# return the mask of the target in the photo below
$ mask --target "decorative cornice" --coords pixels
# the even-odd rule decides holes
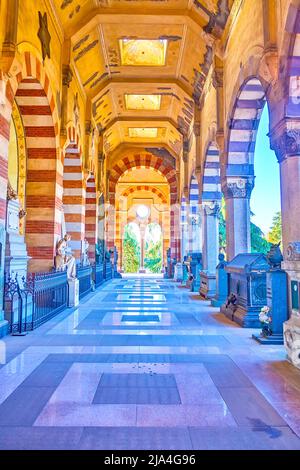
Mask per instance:
[[[242,178],[236,181],[227,181],[224,183],[222,183],[222,190],[224,194],[225,199],[240,198],[246,198],[250,199],[254,186],[254,178]]]
[[[87,135],[91,134],[92,130],[93,130],[92,125],[90,120],[87,120],[85,123],[85,132]]]

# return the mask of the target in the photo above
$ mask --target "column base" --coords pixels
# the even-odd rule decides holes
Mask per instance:
[[[220,300],[216,298],[212,298],[211,301],[211,305],[216,308],[220,308],[224,303],[226,300],[226,298],[225,298],[221,300]]]
[[[203,270],[200,274],[201,277],[200,282],[200,290],[199,292],[202,298],[208,300],[213,298],[216,294],[216,276],[215,274],[211,274],[204,271]]]
[[[9,331],[9,325],[8,321],[4,320],[0,321],[0,338],[4,337],[4,336],[8,335]]]
[[[282,334],[280,334],[276,335],[276,334],[269,336],[263,336],[260,334],[256,334],[258,335],[253,334],[252,337],[254,340],[263,345],[283,345],[284,343],[284,339]]]
[[[287,352],[288,360],[296,367],[300,370],[300,317],[292,316],[288,321],[284,323],[284,342],[285,348]]]

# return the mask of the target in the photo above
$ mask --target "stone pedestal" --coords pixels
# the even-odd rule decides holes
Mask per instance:
[[[185,286],[186,286],[188,282],[189,276],[188,264],[185,261],[183,264],[183,272],[182,285]]]
[[[219,246],[219,223],[220,203],[215,201],[205,203],[203,213],[204,214],[203,221],[203,269],[200,274],[201,278],[199,291],[202,298],[207,299],[211,299],[216,294],[216,268],[218,260]]]
[[[201,271],[200,274],[201,281],[200,282],[200,294],[203,299],[211,299],[215,296],[216,292],[216,275],[212,274],[207,271]]]
[[[193,277],[191,284],[190,290],[193,292],[199,292],[200,286],[200,272],[202,269],[202,255],[200,252],[190,253],[191,262],[190,263],[190,271]]]
[[[9,200],[7,206],[7,229],[5,253],[5,271],[6,275],[12,275],[17,273],[19,280],[27,276],[27,265],[30,258],[28,256],[24,237],[19,234],[19,216],[20,206],[18,200]]]
[[[288,321],[284,323],[284,344],[287,351],[288,358],[291,363],[300,370],[300,317],[292,316]]]
[[[228,275],[226,271],[225,270],[227,263],[225,262],[225,258],[223,254],[219,254],[219,260],[220,262],[216,270],[216,294],[212,300],[211,303],[213,307],[221,307],[221,306],[226,300],[228,296]]]
[[[4,341],[0,341],[0,364],[6,364],[6,343]]]
[[[265,337],[261,335],[253,335],[253,338],[261,344],[266,344],[275,345],[284,343],[283,336],[283,324],[288,318],[288,303],[287,280],[287,274],[281,270],[272,270],[266,274],[267,280],[267,306],[270,307],[272,320],[270,327],[272,331],[272,335]]]
[[[11,276],[13,279],[17,273],[18,277],[18,281],[21,286],[22,284],[22,278],[27,278],[27,271],[28,261],[30,258],[27,254],[27,250],[24,238],[19,232],[19,217],[20,205],[18,199],[10,199],[7,204],[7,217],[6,228],[7,232],[6,236],[5,255],[5,277]],[[12,325],[18,323],[18,302],[5,302],[5,319]],[[28,307],[28,311],[32,311],[32,305]],[[31,304],[31,298],[29,303]]]
[[[68,307],[77,307],[79,304],[79,283],[78,279],[68,279]]]
[[[178,282],[182,282],[183,278],[183,267],[182,263],[178,263],[175,265],[174,272],[174,280]]]

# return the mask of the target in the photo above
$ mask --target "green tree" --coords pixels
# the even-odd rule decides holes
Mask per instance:
[[[160,273],[162,269],[162,237],[157,241],[153,241],[154,236],[154,232],[158,229],[158,225],[153,223],[148,225],[148,234],[145,246],[145,268],[149,270],[150,272],[155,273]]]
[[[123,265],[125,273],[135,273],[138,271],[140,264],[140,243],[134,231],[132,226],[130,224],[125,227],[123,245]]]
[[[270,243],[277,244],[282,241],[282,220],[281,213],[280,211],[275,214],[273,218],[272,223],[268,237],[268,240]]]
[[[252,222],[251,223],[251,249],[253,253],[262,253],[266,254],[269,250],[270,248],[270,244],[266,239],[263,232],[262,231],[259,227]]]
[[[220,215],[219,224],[219,238],[220,252],[224,253],[225,255],[226,251],[226,209],[224,196],[222,199]]]

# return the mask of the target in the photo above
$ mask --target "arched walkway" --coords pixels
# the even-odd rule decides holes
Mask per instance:
[[[250,200],[251,194],[254,184],[254,154],[258,127],[262,111],[266,101],[265,92],[259,79],[255,78],[250,78],[242,85],[233,110],[233,114],[230,126],[227,154],[226,176],[225,174],[222,181],[222,189],[226,200],[227,248],[227,256],[230,261],[237,253],[246,253],[251,251],[250,226]]]

